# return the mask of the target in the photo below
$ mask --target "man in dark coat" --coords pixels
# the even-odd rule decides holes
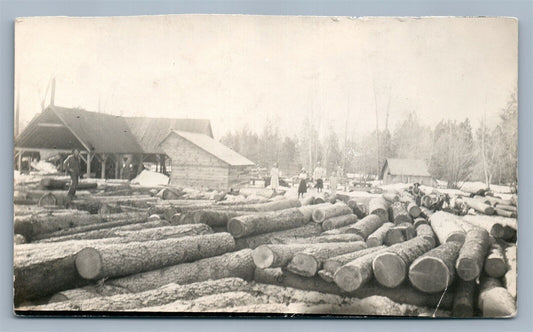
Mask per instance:
[[[65,160],[63,164],[64,169],[66,173],[70,175],[71,179],[71,183],[68,192],[68,196],[70,200],[74,198],[78,185],[78,181],[80,174],[80,167],[79,152],[77,149],[73,149],[72,154],[68,156]]]

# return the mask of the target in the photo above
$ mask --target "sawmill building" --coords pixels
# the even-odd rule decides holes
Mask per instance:
[[[387,158],[385,161],[381,171],[381,179],[383,180],[383,184],[406,183],[418,183],[429,186],[435,185],[435,181],[429,173],[427,164],[424,160],[418,159],[401,159]]]

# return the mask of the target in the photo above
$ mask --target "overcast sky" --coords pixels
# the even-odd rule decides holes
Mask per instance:
[[[462,120],[467,116],[476,127],[486,111],[489,126],[494,124],[517,84],[517,22],[512,19],[486,18],[427,18],[421,19],[208,15],[175,15],[163,16],[100,18],[24,18],[17,21],[15,43],[15,87],[20,96],[20,117],[23,125],[41,110],[41,102],[52,77],[57,78],[55,104],[118,115],[210,119],[216,138],[231,130],[238,129],[247,124],[251,130],[260,130],[267,117],[278,122],[283,134],[292,136],[298,133],[302,121],[309,116],[325,132],[331,126],[343,138],[347,122],[348,135],[370,132],[375,128],[375,111],[377,105],[380,127],[384,127],[387,104],[390,112],[389,128],[393,129],[409,111],[415,111],[423,123],[433,126],[443,118]]]

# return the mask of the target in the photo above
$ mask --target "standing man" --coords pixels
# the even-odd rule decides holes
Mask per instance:
[[[75,195],[78,185],[78,181],[80,173],[79,149],[73,149],[72,154],[68,156],[65,160],[63,164],[64,169],[66,173],[70,175],[71,179],[71,183],[68,191],[68,195],[69,201],[73,199]]]
[[[271,178],[270,183],[271,181],[271,187],[274,191],[276,194],[279,187],[279,177],[280,173],[278,167],[278,163],[274,163],[274,164],[271,170]]]
[[[321,167],[321,166],[320,162],[317,162],[317,166],[314,171],[313,176],[314,180],[316,183],[315,188],[317,188],[317,192],[321,192],[323,188],[323,180],[325,177],[325,169]]]

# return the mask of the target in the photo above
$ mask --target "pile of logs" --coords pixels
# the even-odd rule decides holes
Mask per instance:
[[[15,306],[20,314],[29,310],[134,311],[160,312],[165,311],[232,311],[334,314],[377,314],[371,308],[381,308],[380,314],[399,315],[428,315],[462,317],[512,317],[516,310],[516,220],[496,211],[512,211],[513,203],[499,199],[461,198],[455,204],[466,204],[483,215],[458,216],[449,212],[428,210],[407,192],[387,192],[364,201],[346,197],[334,203],[309,196],[302,201],[294,199],[274,199],[258,202],[218,202],[214,200],[186,200],[179,189],[151,188],[152,192],[135,188],[137,194],[122,194],[134,188],[122,186],[105,186],[103,193],[80,195],[73,203],[74,209],[16,207],[14,271],[15,277]],[[64,181],[41,181],[41,187],[64,189]],[[61,192],[53,191],[54,198],[61,196]]]

